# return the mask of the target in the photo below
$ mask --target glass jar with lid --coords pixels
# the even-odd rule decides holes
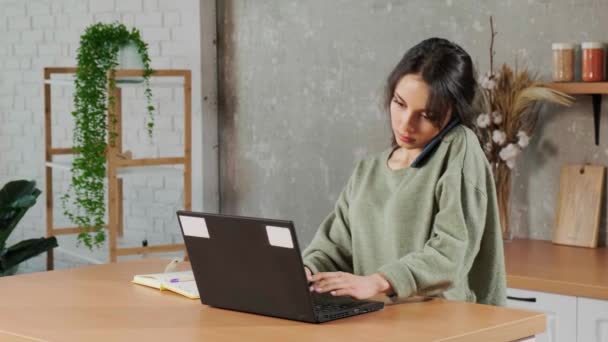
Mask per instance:
[[[575,44],[563,43],[552,43],[553,57],[553,81],[558,82],[569,82],[574,81],[574,73],[575,51]]]
[[[605,78],[605,57],[604,44],[599,42],[584,42],[582,45],[582,77],[583,81],[593,82],[596,81],[603,81]]]

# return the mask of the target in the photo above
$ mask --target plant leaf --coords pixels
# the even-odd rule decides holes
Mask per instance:
[[[572,96],[566,94],[543,86],[531,86],[533,87],[526,88],[519,92],[515,98],[513,108],[513,112],[516,117],[526,112],[527,109],[533,104],[540,101],[553,103],[565,106],[571,106],[574,100]]]
[[[8,248],[0,257],[0,272],[3,272],[22,262],[58,246],[57,241],[55,237],[43,237],[25,240],[24,240]]]

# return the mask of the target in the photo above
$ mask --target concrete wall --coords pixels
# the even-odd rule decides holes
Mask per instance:
[[[468,51],[483,73],[489,66],[489,16],[493,15],[497,33],[495,63],[524,64],[547,80],[551,71],[551,43],[556,41],[579,42],[589,40],[606,40],[608,25],[602,14],[608,10],[608,2],[592,0],[526,1],[426,1],[370,1],[277,1],[271,0],[235,1],[226,0],[219,9],[220,65],[220,143],[222,212],[295,220],[303,245],[308,243],[320,223],[329,212],[357,160],[386,148],[389,140],[388,118],[380,109],[380,95],[386,76],[407,49],[424,38],[439,36],[456,41]],[[520,158],[514,172],[512,224],[517,236],[551,240],[560,168],[562,164],[587,162],[605,165],[608,159],[608,121],[603,119],[601,146],[594,146],[590,97],[578,97],[576,105],[569,109],[545,107],[541,117],[541,124],[530,146]],[[604,237],[607,226],[603,220],[601,230]]]

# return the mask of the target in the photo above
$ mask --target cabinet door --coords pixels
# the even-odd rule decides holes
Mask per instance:
[[[577,297],[553,294],[543,292],[508,288],[507,293],[508,297],[507,302],[507,307],[542,312],[547,316],[547,324],[545,332],[536,336],[536,342],[577,342]],[[587,340],[578,340],[582,342]]]
[[[608,301],[604,300],[600,300],[578,297],[578,341],[591,342],[608,342]]]

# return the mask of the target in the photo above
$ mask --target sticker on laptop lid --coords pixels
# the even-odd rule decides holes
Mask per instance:
[[[184,235],[187,236],[206,238],[209,238],[209,234],[205,219],[200,217],[186,216],[180,215],[179,217],[183,231]]]
[[[293,242],[290,231],[288,228],[273,226],[266,226],[267,235],[270,245],[280,247],[293,249],[294,247]]]

